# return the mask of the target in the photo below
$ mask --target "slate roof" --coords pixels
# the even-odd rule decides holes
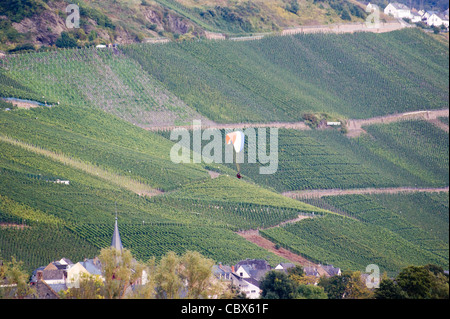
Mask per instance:
[[[449,19],[449,17],[442,13],[435,13],[436,16],[440,18],[440,19],[444,21],[448,21]]]
[[[267,262],[266,260],[260,259],[248,259],[241,261],[236,264],[236,269],[240,267],[241,266],[246,265],[251,266],[252,269],[259,270],[269,270],[272,268],[271,267]]]
[[[306,276],[313,276],[318,277],[319,275],[317,268],[313,267],[304,267],[304,272]]]
[[[63,284],[47,284],[47,286],[49,286],[52,290],[58,294],[60,291],[64,291],[68,289],[68,288],[65,283]]]
[[[233,284],[237,285],[241,287],[246,287],[250,284],[251,284],[259,288],[260,286],[260,282],[252,278],[243,278],[233,273],[232,276]]]
[[[64,271],[59,269],[55,270],[43,270],[43,280],[59,280],[64,279]]]
[[[212,272],[217,276],[225,276],[232,273],[232,268],[229,266],[223,265],[217,266],[219,265],[214,265],[212,268]]]
[[[62,258],[59,262],[63,261],[64,262],[68,265],[73,265],[73,263],[70,259],[66,258]]]
[[[101,266],[101,265],[100,261],[93,259],[86,259],[86,260],[79,263],[92,275],[102,275]]]
[[[278,265],[282,265],[281,266],[284,270],[288,270],[287,269],[295,267],[295,265],[291,263],[281,263]]]
[[[392,7],[393,5],[395,9],[400,10],[408,10],[411,9],[407,6],[403,4],[399,3],[391,3]]]
[[[117,217],[116,216],[115,223],[114,232],[113,234],[111,246],[112,247],[118,250],[122,250],[123,248],[123,247],[120,236],[118,228],[117,219]]]
[[[339,274],[340,268],[335,267],[332,265],[323,265],[322,267],[330,276],[334,276]]]

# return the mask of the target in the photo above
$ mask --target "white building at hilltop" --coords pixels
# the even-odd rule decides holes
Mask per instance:
[[[445,25],[448,29],[449,25],[449,17],[444,14],[440,13],[433,13],[427,20],[427,24],[431,26],[438,26]]]
[[[385,14],[393,16],[395,18],[406,18],[411,19],[412,17],[411,13],[411,9],[407,6],[403,4],[399,3],[389,3],[384,10]]]

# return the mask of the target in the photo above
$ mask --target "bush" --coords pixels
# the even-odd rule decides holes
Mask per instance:
[[[34,45],[30,43],[26,43],[24,44],[20,44],[18,45],[14,48],[8,51],[8,52],[13,53],[13,52],[26,51],[30,51],[30,50],[34,51],[35,49]]]
[[[286,10],[294,14],[297,14],[300,9],[299,4],[297,0],[292,0],[290,4],[286,6]]]
[[[347,10],[343,10],[341,16],[339,17],[343,20],[351,21],[351,17],[348,11]]]
[[[55,43],[58,48],[73,48],[77,47],[77,42],[76,40],[70,33],[66,32],[62,32],[60,36],[56,41]]]
[[[288,277],[288,275],[283,272],[277,271],[269,271],[261,282],[260,287],[262,290],[262,299],[291,299],[295,298],[297,291],[297,286],[295,282]]]
[[[317,127],[318,123],[319,125],[319,120],[316,115],[315,115],[311,113],[306,113],[302,115],[303,120],[309,125],[313,127]]]
[[[16,22],[21,22],[24,18],[31,17],[42,12],[44,9],[42,2],[38,0],[9,0],[7,1],[0,1],[0,12],[2,12],[2,15],[6,15],[11,21]]]

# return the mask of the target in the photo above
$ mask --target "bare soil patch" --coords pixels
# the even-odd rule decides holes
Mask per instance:
[[[258,230],[252,230],[248,231],[238,232],[238,234],[247,240],[257,245],[262,248],[267,250],[277,255],[293,262],[299,264],[304,267],[308,266],[309,267],[315,267],[318,271],[321,276],[323,275],[328,276],[324,269],[319,265],[313,263],[305,258],[286,249],[281,247],[277,249],[275,244],[259,235]]]
[[[0,228],[14,228],[21,229],[30,228],[30,226],[21,224],[9,223],[0,223]]]

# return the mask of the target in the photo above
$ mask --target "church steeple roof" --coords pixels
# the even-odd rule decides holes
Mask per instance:
[[[116,210],[116,214],[114,231],[112,239],[111,247],[112,247],[118,250],[122,250],[123,248],[118,228],[118,224],[117,220],[118,220],[117,216],[117,212]]]

